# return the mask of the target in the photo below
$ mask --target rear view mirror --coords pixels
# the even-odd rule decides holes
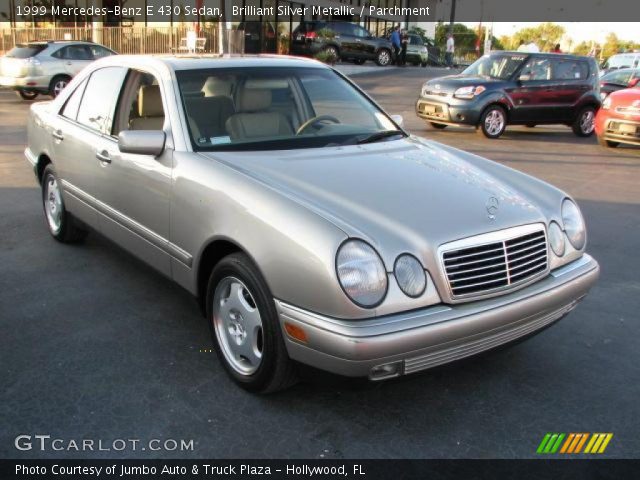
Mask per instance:
[[[147,155],[159,156],[164,149],[166,137],[164,132],[160,130],[127,130],[120,132],[118,139],[118,145],[120,152],[125,153]]]

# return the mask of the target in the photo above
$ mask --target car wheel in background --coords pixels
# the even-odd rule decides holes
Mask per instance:
[[[429,123],[432,128],[439,129],[444,129],[448,126],[446,124],[442,124],[433,122],[429,122]]]
[[[38,92],[31,91],[17,90],[16,93],[21,99],[26,100],[33,100],[38,96]]]
[[[380,66],[386,66],[390,64],[391,62],[392,57],[391,56],[391,52],[387,49],[383,49],[379,50],[376,56],[376,63]]]
[[[242,253],[234,253],[221,260],[212,271],[207,288],[207,315],[216,352],[226,371],[237,384],[249,391],[264,393],[274,392],[288,387],[297,381],[294,364],[288,357],[274,301],[269,289],[260,272],[248,256]]]
[[[70,76],[63,75],[59,75],[54,77],[51,81],[49,88],[49,92],[52,97],[55,98],[58,96],[71,80]]]
[[[333,56],[336,60],[336,62],[339,58],[339,54],[338,50],[335,46],[331,45],[327,46],[322,50],[327,54]]]
[[[586,137],[590,136],[594,133],[596,108],[592,106],[587,106],[580,110],[579,114],[577,116],[575,121],[572,125],[572,129],[575,134],[581,137]]]
[[[52,165],[50,163],[44,170],[42,178],[42,198],[45,217],[49,231],[54,238],[59,241],[65,243],[75,243],[83,240],[87,235],[87,231],[77,226],[73,217],[65,209],[60,182]]]
[[[507,123],[505,109],[497,105],[488,106],[480,117],[480,131],[488,138],[494,139],[500,137],[504,131]]]
[[[598,142],[601,146],[609,148],[614,148],[618,146],[619,142],[607,140],[602,136],[598,136]]]

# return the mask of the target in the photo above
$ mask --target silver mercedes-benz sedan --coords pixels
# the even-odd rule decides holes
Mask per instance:
[[[541,330],[571,311],[596,281],[600,266],[585,251],[587,231],[579,208],[567,194],[546,183],[483,158],[405,133],[400,117],[390,116],[346,77],[316,61],[282,57],[219,58],[164,56],[115,56],[97,61],[78,75],[54,101],[33,104],[28,123],[29,146],[24,151],[40,182],[46,225],[54,238],[65,243],[82,240],[89,229],[102,233],[197,296],[211,328],[213,342],[224,367],[238,384],[251,391],[272,392],[295,382],[295,361],[340,374],[382,380],[419,371],[478,353]]]

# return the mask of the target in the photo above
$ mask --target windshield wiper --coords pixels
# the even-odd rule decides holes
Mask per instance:
[[[386,138],[393,136],[400,135],[405,136],[404,132],[400,130],[388,130],[374,133],[363,138],[357,141],[357,144],[361,144],[372,143],[380,140]]]

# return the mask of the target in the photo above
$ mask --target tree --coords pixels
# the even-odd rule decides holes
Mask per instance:
[[[505,36],[501,38],[502,42],[507,49],[517,49],[521,41],[527,44],[533,42],[539,47],[541,51],[551,51],[556,44],[560,42],[565,33],[565,28],[561,26],[550,22],[546,22],[536,26],[522,29],[518,31],[513,35],[509,37]]]
[[[587,55],[591,52],[592,48],[592,42],[583,41],[577,44],[576,44],[571,53],[573,53],[579,55]],[[597,46],[597,49],[599,49],[599,46]]]
[[[609,58],[609,57],[618,53],[623,49],[620,41],[615,33],[611,32],[607,36],[603,45],[602,46],[602,58],[605,59]]]
[[[475,51],[476,42],[478,38],[477,34],[474,30],[469,28],[465,25],[460,23],[455,23],[452,30],[454,38],[456,51],[463,52]],[[435,42],[437,46],[444,46],[446,43],[446,36],[449,30],[449,25],[440,22],[436,25]]]

